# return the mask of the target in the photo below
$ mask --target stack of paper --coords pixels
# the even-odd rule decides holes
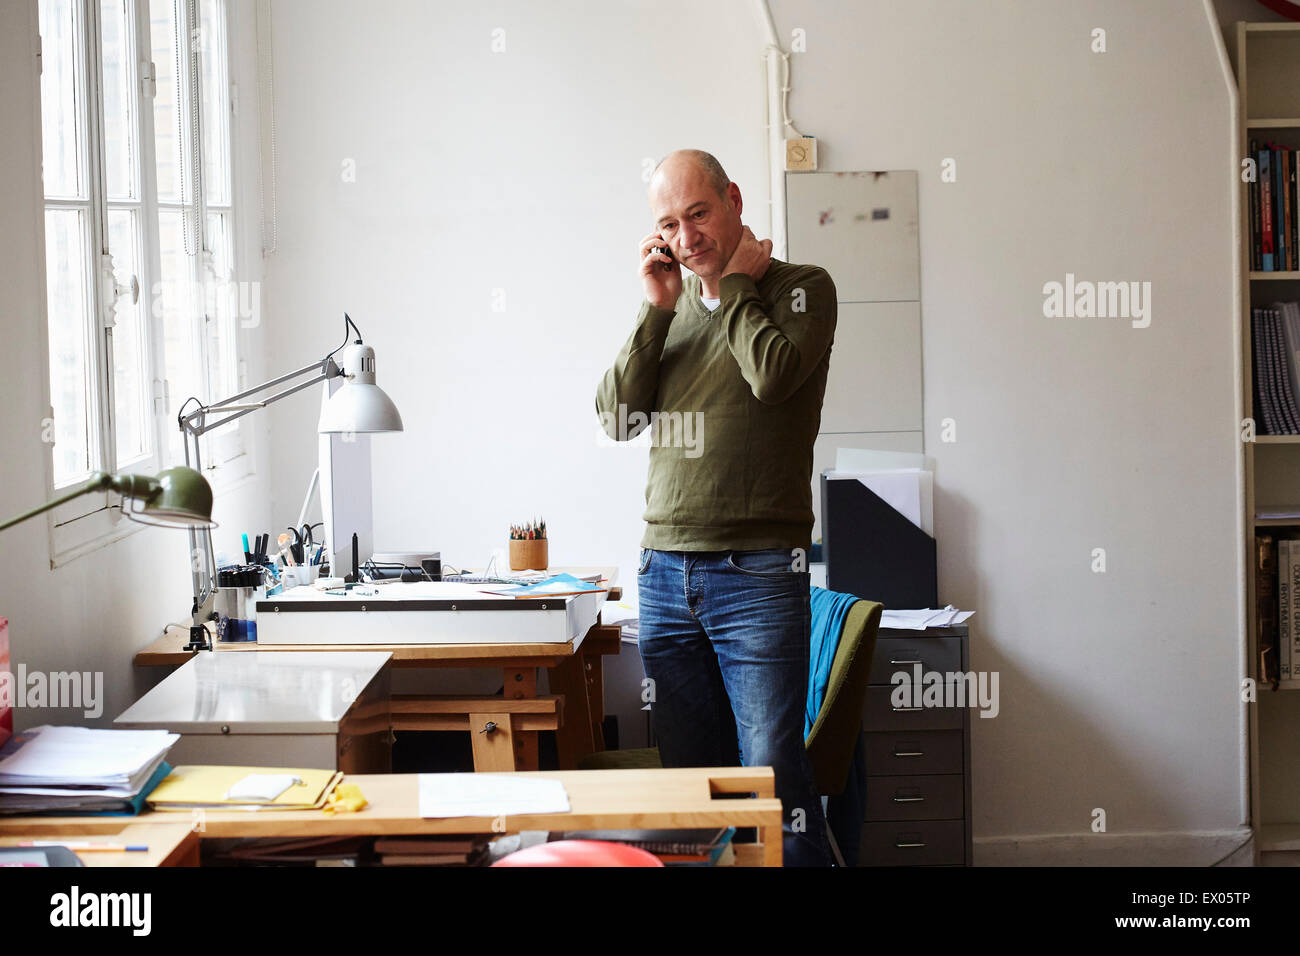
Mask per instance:
[[[0,812],[17,813],[43,811],[130,811],[137,798],[165,774],[165,756],[180,735],[157,730],[103,730],[66,726],[41,726],[12,737],[0,751]]]
[[[944,609],[895,610],[883,610],[879,628],[886,628],[924,630],[928,628],[946,627],[963,623],[973,615],[975,611],[961,611],[948,604]]]
[[[605,625],[619,625],[621,629],[620,635],[621,643],[636,645],[639,639],[639,610],[635,598],[627,597],[618,602],[608,601],[602,608],[600,614],[600,624]]]

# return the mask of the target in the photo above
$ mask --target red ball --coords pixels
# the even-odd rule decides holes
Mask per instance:
[[[536,845],[510,854],[495,862],[492,866],[595,867],[663,867],[663,862],[653,854],[639,848],[620,843],[590,840],[560,840]]]

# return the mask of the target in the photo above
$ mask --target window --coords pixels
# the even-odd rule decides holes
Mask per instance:
[[[73,486],[98,471],[151,473],[187,460],[175,413],[190,395],[209,402],[238,391],[237,324],[241,301],[235,274],[233,180],[225,0],[40,0],[45,238],[51,415],[45,433],[52,442],[52,493]],[[66,559],[136,527],[122,521],[108,495],[83,497],[53,513],[54,559]],[[244,443],[238,423],[204,437],[204,473],[218,486],[239,476]]]

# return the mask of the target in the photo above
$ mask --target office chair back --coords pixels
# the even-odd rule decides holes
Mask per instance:
[[[822,705],[805,742],[818,794],[835,796],[844,790],[862,722],[862,715],[883,607],[882,603],[860,599],[851,605],[845,617]]]

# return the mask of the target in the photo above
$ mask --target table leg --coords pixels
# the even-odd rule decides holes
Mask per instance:
[[[507,772],[516,770],[514,736],[512,717],[509,713],[495,714],[471,714],[470,725],[475,772]]]
[[[517,700],[536,697],[537,685],[537,670],[534,666],[522,668],[505,668],[503,678],[503,696],[507,699]],[[523,771],[535,771],[539,769],[538,745],[538,736],[536,731],[516,730],[514,734],[514,751],[515,765],[513,769]]]
[[[603,724],[605,716],[603,704],[603,656],[599,653],[587,653],[584,647],[584,669],[588,690],[588,697],[591,715],[594,752],[607,750]]]
[[[596,750],[592,724],[592,715],[583,654],[575,653],[548,671],[552,693],[564,695],[564,709],[562,722],[557,732],[557,745],[559,768],[563,770],[577,769],[578,760]]]
[[[762,826],[758,828],[759,837],[763,845],[763,865],[770,867],[783,867],[783,831],[780,825],[774,826]]]

